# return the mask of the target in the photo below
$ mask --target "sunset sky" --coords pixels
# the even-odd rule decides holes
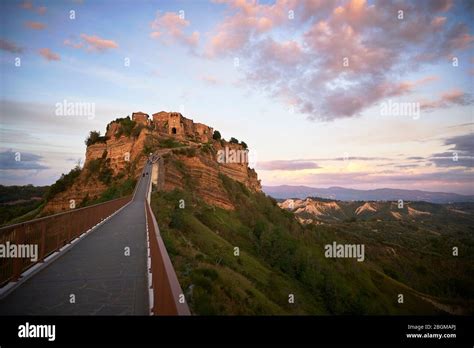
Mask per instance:
[[[163,110],[180,112],[186,117],[218,129],[226,139],[233,137],[246,142],[257,157],[256,168],[263,185],[304,185],[318,187],[338,186],[362,189],[389,187],[474,194],[474,112],[474,2],[441,0],[423,1],[327,1],[317,0],[247,1],[242,0],[188,1],[8,1],[0,1],[1,31],[0,36],[1,68],[0,178],[2,184],[51,184],[64,172],[68,172],[85,154],[84,140],[90,130],[104,131],[107,122],[139,110],[150,114]],[[95,103],[95,116],[56,116],[55,105],[64,101]],[[388,106],[412,105],[412,112],[385,111]],[[21,153],[21,162],[15,162],[14,154]]]

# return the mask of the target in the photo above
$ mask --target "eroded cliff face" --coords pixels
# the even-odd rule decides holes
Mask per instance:
[[[158,186],[158,190],[170,191],[177,188],[186,191],[191,191],[200,197],[208,204],[226,209],[234,209],[232,201],[222,183],[222,175],[226,176],[241,183],[252,192],[261,192],[261,186],[255,171],[249,167],[247,162],[231,162],[237,158],[225,157],[227,148],[227,154],[234,152],[247,153],[241,144],[232,144],[225,141],[213,140],[204,144],[191,142],[184,146],[172,149],[161,149],[154,152],[164,159],[159,166],[158,172],[162,171],[157,177],[163,176],[161,182]]]
[[[84,200],[94,200],[98,198],[110,187],[111,183],[100,179],[100,173],[91,172],[91,163],[99,160],[103,167],[110,168],[111,175],[118,184],[128,178],[137,178],[140,174],[146,162],[146,156],[143,151],[146,138],[150,130],[143,128],[138,137],[130,137],[123,135],[119,137],[114,136],[119,125],[112,121],[106,134],[106,141],[97,143],[90,145],[86,148],[86,156],[84,164],[80,174],[74,181],[72,185],[64,191],[57,194],[47,202],[41,214],[45,215],[52,214],[76,208],[85,203]]]
[[[137,120],[135,127],[140,127],[141,130],[128,135],[123,134],[118,137],[121,125],[117,122],[112,122],[108,125],[106,134],[98,141],[88,146],[86,150],[86,158],[83,168],[73,184],[64,191],[57,194],[48,202],[43,210],[44,215],[71,209],[71,200],[77,208],[86,200],[93,200],[99,198],[110,185],[104,178],[112,177],[114,182],[131,178],[138,178],[146,162],[149,152],[156,153],[163,157],[161,172],[163,176],[159,190],[172,190],[176,188],[184,190],[191,190],[201,197],[208,204],[226,209],[235,209],[222,183],[221,174],[241,183],[251,191],[261,191],[261,186],[255,171],[248,166],[248,153],[241,144],[231,143],[221,140],[214,140],[211,135],[206,133],[213,128],[206,126],[205,141],[195,135],[187,137],[182,134],[174,135],[167,131],[162,131],[147,119],[147,114],[140,113],[141,120]],[[180,116],[183,120],[194,122]]]
[[[248,167],[247,163],[219,163],[219,155],[216,149],[222,149],[219,141],[213,143],[212,150],[208,150],[202,146],[190,147],[187,149],[180,149],[174,150],[165,155],[164,168],[164,190],[172,190],[176,188],[184,190],[190,189],[203,199],[208,204],[226,209],[234,209],[234,207],[228,193],[224,187],[220,175],[225,175],[232,179],[241,183],[251,191],[261,191],[261,186],[257,176],[256,172]],[[235,149],[244,150],[240,145],[230,144]]]
[[[98,143],[88,146],[86,150],[86,159],[84,165],[86,169],[92,160],[101,159],[104,154],[104,150],[106,153],[105,159],[109,160],[109,164],[114,176],[127,172],[129,166],[130,166],[138,160],[137,167],[140,171],[134,170],[133,174],[136,178],[143,168],[146,159],[143,152],[145,141],[149,133],[144,127],[137,138],[124,136],[117,138],[113,136],[109,129],[106,136],[109,138],[105,143]]]
[[[77,208],[83,201],[85,197],[89,197],[92,199],[99,197],[106,190],[107,186],[96,178],[92,178],[86,179],[84,175],[81,175],[70,188],[63,192],[58,193],[54,198],[47,202],[42,212],[42,215],[46,215],[53,214]]]

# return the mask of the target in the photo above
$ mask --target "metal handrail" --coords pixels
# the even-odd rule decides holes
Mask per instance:
[[[76,212],[84,209],[88,209],[107,203],[122,199],[125,197],[121,197],[112,200],[100,203],[96,203],[96,204],[63,212],[53,214],[42,217],[10,225],[0,227],[0,234],[5,230],[7,230],[11,228],[16,228],[22,225],[28,224],[41,221],[50,218],[60,216],[58,215],[68,214],[74,211]],[[132,197],[133,193],[132,195],[126,197]]]
[[[151,176],[148,185],[147,195],[145,202],[145,208],[148,228],[151,260],[151,270],[152,276],[151,287],[153,291],[153,298],[152,315],[191,315],[182,290],[178,280],[174,269],[161,236],[157,222],[150,205],[151,187]]]
[[[29,245],[36,246],[38,252],[37,259],[14,257],[4,258],[0,258],[0,287],[4,286],[8,281],[17,281],[23,272],[34,265],[43,261],[46,257],[62,248],[73,240],[89,230],[131,201],[132,195],[120,198],[86,207],[52,215],[37,219],[4,227],[0,231],[0,244],[6,245],[8,241],[12,245]]]

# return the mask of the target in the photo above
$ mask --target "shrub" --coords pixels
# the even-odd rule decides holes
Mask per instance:
[[[79,176],[81,172],[81,168],[77,165],[75,168],[71,170],[68,174],[62,174],[60,178],[52,185],[51,185],[49,190],[46,196],[46,199],[50,199],[52,198],[57,194],[64,191],[72,185],[77,177]]]
[[[212,144],[208,143],[206,143],[201,146],[201,152],[206,153],[212,153],[213,151],[213,149]]]
[[[100,170],[102,160],[100,159],[93,159],[88,163],[87,168],[90,173],[98,173]]]
[[[86,146],[88,146],[92,145],[96,143],[105,143],[107,139],[105,136],[101,136],[99,131],[91,131],[89,135],[86,139],[85,142]]]
[[[194,157],[196,154],[196,149],[194,148],[186,148],[185,151],[186,156],[189,157]]]
[[[130,119],[130,115],[125,118],[117,118],[114,122],[118,123],[119,127],[115,135],[116,138],[118,138],[122,135],[129,137],[131,136],[132,132],[136,125],[136,122]]]
[[[215,140],[219,140],[221,139],[221,135],[219,131],[215,130],[213,134],[213,139]]]
[[[232,137],[231,138],[229,142],[234,144],[238,144],[239,142],[236,138]]]
[[[113,172],[111,168],[107,165],[103,165],[99,174],[99,180],[105,184],[109,184],[111,181],[113,176]]]
[[[126,117],[121,123],[121,127],[124,135],[128,137],[130,136],[133,129],[135,128],[136,122],[131,120],[129,117]]]
[[[247,144],[243,141],[240,142],[242,143],[240,143],[244,149],[247,149],[248,148]]]
[[[138,138],[143,128],[146,128],[143,125],[139,124],[140,125],[136,125],[131,132],[131,136],[135,138]]]
[[[159,147],[164,148],[175,148],[185,146],[180,142],[173,140],[175,139],[170,138],[166,138],[159,141]]]

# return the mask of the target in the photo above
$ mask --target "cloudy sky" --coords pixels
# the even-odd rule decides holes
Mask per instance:
[[[264,185],[305,185],[317,187],[339,186],[363,189],[386,187],[474,194],[473,150],[474,8],[472,1],[352,1],[294,0],[260,1],[245,0],[185,1],[6,1],[0,3],[1,29],[0,37],[1,67],[0,179],[3,184],[51,184],[64,172],[68,172],[85,153],[84,139],[91,129],[104,131],[108,121],[135,112],[180,111],[184,116],[212,126],[228,139],[232,136],[245,141],[257,158],[256,168]],[[65,101],[87,103],[94,106],[94,115],[56,115],[56,105]]]

